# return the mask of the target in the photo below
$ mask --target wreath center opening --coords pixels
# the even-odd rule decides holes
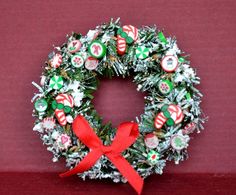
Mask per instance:
[[[94,92],[94,96],[93,103],[95,108],[99,114],[103,119],[103,123],[111,122],[113,127],[117,127],[121,123],[125,121],[135,121],[135,117],[138,116],[144,112],[144,99],[145,93],[139,92],[137,90],[137,84],[133,83],[131,77],[124,78],[116,77],[111,78],[113,79],[103,78],[99,79],[100,83],[98,87],[98,90]]]

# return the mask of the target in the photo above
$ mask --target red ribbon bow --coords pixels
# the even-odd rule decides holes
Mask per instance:
[[[90,153],[74,168],[64,173],[60,174],[60,177],[64,177],[73,175],[78,173],[82,173],[87,170],[91,168],[102,155],[105,155],[116,167],[119,171],[127,180],[130,184],[136,191],[140,195],[142,190],[143,184],[143,179],[139,175],[128,162],[121,154],[127,148],[134,143],[139,133],[137,124],[133,122],[126,122],[119,125],[117,132],[112,144],[109,146],[104,146],[101,140],[97,136],[94,131],[90,126],[87,120],[81,116],[77,116],[73,123],[72,127],[74,132],[81,142],[91,149]]]

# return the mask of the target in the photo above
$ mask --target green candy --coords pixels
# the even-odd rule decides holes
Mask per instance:
[[[188,91],[185,96],[187,100],[190,100],[191,99],[191,95]]]
[[[57,89],[57,90],[63,87],[63,78],[60,76],[55,76],[57,75],[53,76],[50,80],[49,85],[52,89]]]
[[[91,56],[95,58],[102,58],[106,53],[106,47],[102,42],[98,40],[95,40],[91,42],[88,47],[88,51]]]
[[[141,46],[137,48],[136,51],[136,57],[140,59],[144,59],[148,57],[149,55],[149,49],[144,46]]]
[[[54,110],[57,108],[57,102],[54,100],[51,105]]]
[[[169,111],[167,110],[163,112],[163,113],[166,118],[170,118],[171,116]]]
[[[57,105],[57,109],[61,110],[62,108],[63,110],[64,106],[62,103],[58,103]]]
[[[71,61],[72,66],[76,67],[77,68],[81,67],[82,65],[83,67],[84,61],[84,60],[81,54],[74,54],[76,55],[72,56]]]
[[[166,122],[167,126],[173,126],[175,124],[173,119],[172,118],[168,118],[168,120]]]
[[[72,108],[68,106],[64,106],[64,112],[66,113],[70,113],[71,109]]]
[[[120,35],[122,36],[120,37],[126,38],[128,36],[126,32],[122,31]]]
[[[171,145],[175,150],[179,151],[183,149],[187,146],[187,142],[184,136],[180,135],[175,135],[171,137]]]
[[[129,44],[133,43],[134,40],[130,37],[127,37],[126,40],[127,43]]]
[[[178,60],[178,61],[182,63],[186,60],[182,57],[179,57]]]
[[[47,109],[48,105],[47,101],[46,100],[42,98],[43,99],[40,99],[36,100],[35,104],[34,105],[35,109],[39,112],[43,112]]]
[[[169,106],[166,104],[162,106],[161,111],[163,112],[167,111],[167,110]]]
[[[157,152],[153,150],[152,150],[148,153],[147,157],[148,161],[152,164],[153,164],[153,165],[157,163],[160,157],[160,154]]]
[[[162,43],[167,44],[168,43],[163,33],[164,32],[159,32],[158,35],[158,37]]]
[[[159,91],[164,95],[168,95],[172,90],[173,88],[173,83],[171,81],[167,80],[161,80],[158,84]]]
[[[129,37],[127,33],[122,30],[124,29],[120,28],[119,28],[117,32],[117,34],[119,34],[122,38],[126,39],[126,43],[129,44],[133,43],[133,41],[134,41],[132,37]]]
[[[117,30],[117,34],[121,35],[122,31],[123,32],[122,28],[120,28]]]
[[[51,103],[53,104],[51,105],[54,110],[56,109],[63,110],[64,110],[65,113],[69,113],[71,111],[71,107],[67,106],[65,106],[61,103],[57,103],[55,100]]]

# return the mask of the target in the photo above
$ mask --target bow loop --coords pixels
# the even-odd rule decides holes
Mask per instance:
[[[91,127],[86,119],[80,115],[79,115],[74,121],[72,125],[74,132],[81,142],[88,147],[92,149],[100,148],[98,147],[102,145],[103,145],[101,141],[97,136],[94,131]]]
[[[121,124],[120,124],[117,129],[117,132],[112,144],[112,149],[113,147],[114,151],[122,152],[126,149],[128,148],[134,143],[138,136],[139,135],[138,126],[136,123],[130,122],[125,122]]]

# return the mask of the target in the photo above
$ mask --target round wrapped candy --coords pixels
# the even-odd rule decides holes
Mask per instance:
[[[46,80],[46,76],[42,75],[41,77],[40,84],[42,87],[44,85]]]
[[[43,98],[41,99],[39,99],[35,101],[34,105],[35,109],[39,112],[43,112],[47,109],[48,105],[47,101]]]
[[[47,130],[53,130],[54,129],[56,125],[55,124],[55,119],[51,117],[46,117],[48,118],[44,118],[42,124],[43,128]]]
[[[178,65],[178,60],[175,56],[171,55],[167,55],[162,59],[161,64],[161,65],[164,71],[169,72],[174,72],[176,69]]]
[[[82,45],[80,41],[78,40],[75,40],[71,41],[68,45],[68,50],[70,53],[74,53],[80,50],[80,49]]]
[[[145,142],[145,144],[147,147],[152,149],[157,147],[159,143],[159,141],[156,135],[152,133],[150,133],[146,135],[144,140]]]
[[[174,135],[173,137],[172,135],[170,142],[172,147],[176,150],[180,150],[184,149],[187,145],[187,142],[184,136],[180,135]]]
[[[164,95],[166,95],[170,93],[172,91],[173,87],[173,83],[171,81],[167,80],[161,80],[160,82],[159,80],[158,87],[159,91]]]
[[[51,60],[50,63],[51,67],[56,68],[57,68],[61,65],[62,61],[62,57],[61,54],[55,54]]]
[[[96,59],[92,57],[88,57],[85,63],[85,68],[89,70],[95,70],[97,68],[99,61]]]
[[[68,149],[69,146],[71,146],[71,140],[70,136],[69,136],[66,134],[62,134],[58,136],[56,141],[57,145],[61,150]]]
[[[149,49],[144,46],[141,46],[137,48],[136,51],[136,57],[140,59],[144,59],[148,57],[149,53]]]
[[[92,57],[97,58],[102,58],[106,53],[106,46],[101,42],[97,40],[95,40],[91,42],[88,47],[88,51]]]
[[[54,75],[56,76],[54,76],[50,79],[49,86],[53,89],[57,89],[57,90],[63,87],[63,78],[60,76]]]
[[[196,124],[192,122],[188,124],[183,128],[185,129],[182,129],[182,133],[185,134],[189,134],[193,132],[196,128]]]
[[[89,30],[86,36],[88,40],[88,41],[92,41],[92,40],[96,39],[99,34],[99,31],[97,30]]]
[[[84,62],[84,60],[82,56],[83,55],[77,54],[75,55],[71,58],[71,62],[74,67],[78,68],[82,66],[83,66]]]
[[[148,153],[147,157],[148,161],[152,164],[156,164],[158,161],[160,157],[160,154],[157,152],[153,150],[152,150]]]

